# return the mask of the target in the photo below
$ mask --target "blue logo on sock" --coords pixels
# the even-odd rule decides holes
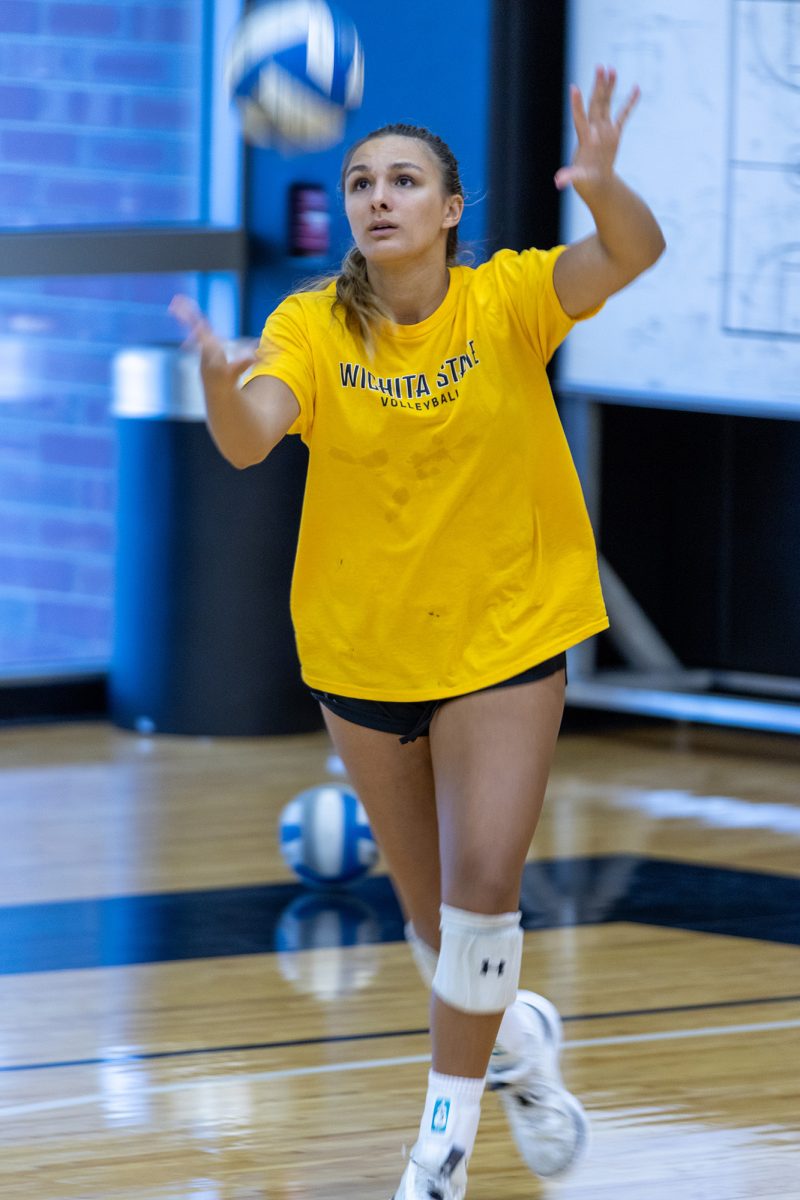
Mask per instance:
[[[449,1118],[450,1104],[450,1099],[440,1098],[435,1101],[431,1126],[431,1131],[437,1133],[444,1133],[447,1128]]]

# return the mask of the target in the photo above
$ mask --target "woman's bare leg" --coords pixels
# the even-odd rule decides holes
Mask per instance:
[[[441,895],[438,831],[434,783],[429,740],[423,737],[411,743],[400,744],[398,735],[366,728],[347,721],[323,708],[323,714],[329,733],[363,805],[397,891],[406,916],[421,939],[435,950],[439,945],[439,911]]]
[[[420,937],[431,947],[439,948],[439,902],[485,917],[517,911],[522,868],[539,816],[563,710],[564,672],[535,683],[477,693],[445,703],[436,713],[428,738],[404,745],[394,736],[356,726],[323,709],[332,739],[363,802],[406,912]],[[449,1149],[450,1170],[463,1171],[473,1145],[480,1113],[480,1095],[503,1011],[478,1015],[450,1006],[434,993],[431,1002],[432,1070],[417,1143],[397,1195],[411,1194],[419,1172],[435,1175]],[[450,1115],[443,1129],[436,1115],[443,1110]]]
[[[565,676],[563,671],[532,683],[478,692],[447,702],[435,714],[429,735],[438,816],[443,903],[457,908],[486,915],[514,912],[518,906],[522,870],[541,810],[564,708]],[[476,1078],[485,1074],[503,1012],[477,1016],[453,1008],[433,994],[431,1023],[434,1070],[443,1074]]]

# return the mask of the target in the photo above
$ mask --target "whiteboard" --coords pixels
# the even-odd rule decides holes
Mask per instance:
[[[568,77],[587,94],[596,64],[614,65],[618,69],[617,105],[637,82],[643,94],[625,129],[617,166],[622,177],[647,200],[664,230],[668,251],[653,269],[608,302],[600,315],[574,329],[560,353],[556,380],[561,391],[623,401],[800,418],[800,0],[570,0]],[[571,188],[563,197],[562,240],[573,241],[594,229],[588,210]],[[572,122],[567,112],[568,146],[575,144]]]

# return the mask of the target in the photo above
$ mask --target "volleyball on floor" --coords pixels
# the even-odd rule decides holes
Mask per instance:
[[[283,809],[279,822],[279,847],[284,860],[302,881],[315,887],[333,888],[347,885],[364,876],[377,861],[378,849],[361,802],[350,788],[337,784],[325,784],[299,793]]]
[[[319,151],[343,140],[347,113],[361,106],[363,90],[364,63],[361,43],[352,20],[324,0],[272,0],[249,10],[237,25],[228,48],[225,65],[225,80],[229,95],[238,107],[244,138],[257,145]]]

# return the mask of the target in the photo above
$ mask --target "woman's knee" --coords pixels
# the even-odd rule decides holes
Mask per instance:
[[[516,863],[512,864],[505,861],[488,861],[485,854],[476,853],[475,855],[462,856],[444,873],[442,898],[444,903],[465,910],[485,914],[496,914],[517,910],[521,880],[521,869]]]

